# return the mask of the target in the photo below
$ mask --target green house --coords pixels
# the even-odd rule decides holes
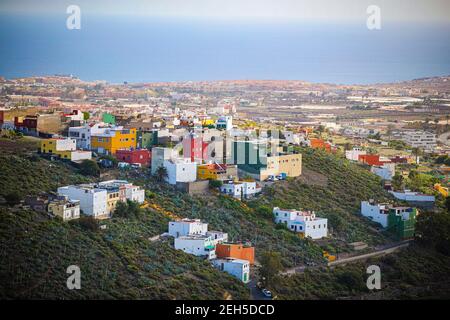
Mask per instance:
[[[402,240],[414,237],[415,229],[415,225],[417,212],[417,208],[405,207],[397,207],[389,209],[388,218],[388,225],[387,229],[391,232],[395,234],[397,238]]]
[[[116,120],[115,116],[109,113],[103,113],[102,116],[102,121],[105,123],[111,124],[115,125],[116,124]]]

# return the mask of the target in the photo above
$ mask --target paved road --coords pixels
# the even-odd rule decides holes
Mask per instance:
[[[256,283],[257,283],[256,280],[251,280],[248,284],[247,286],[250,288],[251,296],[251,300],[271,300],[271,298],[266,297],[261,291],[261,290],[257,288]]]
[[[376,256],[378,256],[392,253],[404,247],[407,247],[412,240],[407,240],[398,243],[384,246],[373,252],[361,255],[346,258],[335,260],[337,261],[330,262],[329,261],[328,266],[332,266],[349,263],[351,262],[363,260]]]
[[[412,240],[408,240],[397,243],[383,246],[377,248],[376,251],[369,253],[355,256],[346,258],[342,258],[332,262],[328,262],[328,266],[334,266],[353,262],[367,259],[371,257],[383,255],[392,253],[400,249],[409,245]],[[299,266],[289,269],[287,269],[281,272],[282,275],[291,275],[296,273],[300,273],[304,272],[307,267],[310,270],[319,268],[325,265],[317,265],[312,267],[303,266]]]

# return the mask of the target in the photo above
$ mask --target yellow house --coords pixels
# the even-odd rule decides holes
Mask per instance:
[[[210,179],[215,180],[223,180],[233,178],[237,178],[238,174],[236,165],[218,164],[207,164],[203,165],[199,165],[197,168],[197,180],[206,180]]]
[[[202,120],[202,126],[208,126],[216,124],[214,123],[216,122],[212,119],[206,119]]]
[[[40,148],[41,153],[46,154],[52,154],[57,155],[61,158],[71,160],[71,156],[72,152],[76,150],[76,141],[72,139],[51,138],[42,140],[41,139]]]
[[[113,213],[115,210],[117,204],[120,200],[119,191],[118,189],[116,190],[108,190],[107,193],[107,212],[109,213]]]
[[[102,154],[115,154],[117,149],[125,149],[136,148],[136,131],[135,127],[130,129],[107,129],[104,133],[97,135],[91,137],[91,148]]]
[[[40,152],[44,154],[50,154],[59,156],[61,159],[65,159],[73,161],[79,161],[87,159],[91,159],[91,151],[84,151],[76,150],[76,140],[69,138],[65,139],[61,138],[51,138],[49,139],[45,139],[41,140],[40,145]]]

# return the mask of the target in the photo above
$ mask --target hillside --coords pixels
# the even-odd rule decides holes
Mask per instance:
[[[332,239],[318,242],[302,239],[295,234],[272,222],[272,206],[310,210],[316,210],[318,215],[329,218],[333,236],[345,241],[365,241],[372,246],[390,241],[386,235],[377,231],[372,224],[358,215],[359,201],[371,198],[382,199],[388,196],[381,188],[377,178],[359,166],[318,151],[307,149],[301,150],[304,155],[305,176],[267,187],[264,194],[253,200],[243,202],[220,195],[213,191],[209,195],[191,196],[177,191],[171,186],[156,182],[144,173],[140,176],[123,174],[119,178],[127,178],[147,189],[146,196],[149,204],[141,217],[128,219],[116,217],[101,223],[107,226],[106,230],[91,231],[79,222],[64,223],[58,220],[49,220],[45,215],[17,208],[0,207],[0,291],[4,298],[78,298],[199,299],[248,298],[249,292],[245,286],[227,274],[213,269],[207,262],[173,249],[169,243],[147,239],[167,231],[167,221],[179,217],[202,218],[210,224],[210,228],[227,232],[232,240],[251,241],[256,247],[257,261],[265,250],[280,251],[284,268],[312,261],[323,265],[322,249],[348,251],[345,242]],[[79,175],[74,168],[68,165],[45,160],[25,152],[18,155],[3,153],[0,158],[2,165],[1,194],[6,194],[12,190],[21,191],[21,195],[53,190],[59,185],[86,181],[90,178]],[[74,263],[82,268],[82,291],[70,291],[65,288],[66,267]]]
[[[408,248],[403,250],[396,254],[370,259],[366,261],[343,266],[339,266],[333,269],[327,268],[308,270],[301,274],[297,274],[290,277],[280,277],[275,281],[272,289],[279,299],[363,299],[367,300],[380,299],[388,300],[399,299],[450,299],[450,282],[448,278],[450,271],[450,257],[415,244]],[[376,265],[380,267],[381,273],[381,290],[369,291],[365,285],[368,275],[365,270],[371,265]]]
[[[148,213],[138,220],[115,219],[107,223],[109,229],[95,232],[85,229],[77,223],[64,223],[58,220],[48,220],[44,215],[31,211],[12,211],[1,207],[0,217],[0,299],[18,298],[49,299],[222,299],[230,298],[237,299],[248,299],[248,290],[236,279],[211,267],[209,263],[171,248],[167,243],[150,242],[147,238],[160,232],[167,226],[161,222],[168,220],[154,212]],[[81,270],[81,290],[67,290],[66,285],[67,276],[66,268],[71,265],[78,265]]]

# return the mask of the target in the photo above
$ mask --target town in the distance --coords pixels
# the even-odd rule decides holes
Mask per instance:
[[[449,213],[450,157],[450,77],[433,77],[394,83],[367,85],[318,84],[303,81],[255,80],[111,84],[104,81],[84,81],[71,74],[10,79],[0,78],[0,218],[2,298],[139,298],[172,299],[393,299],[450,296],[449,282],[441,277],[450,271]],[[78,265],[82,274],[82,290],[65,290],[66,269],[70,265]],[[382,277],[381,287],[369,287],[367,266],[380,265]],[[39,277],[23,274],[30,264],[36,264]]]

